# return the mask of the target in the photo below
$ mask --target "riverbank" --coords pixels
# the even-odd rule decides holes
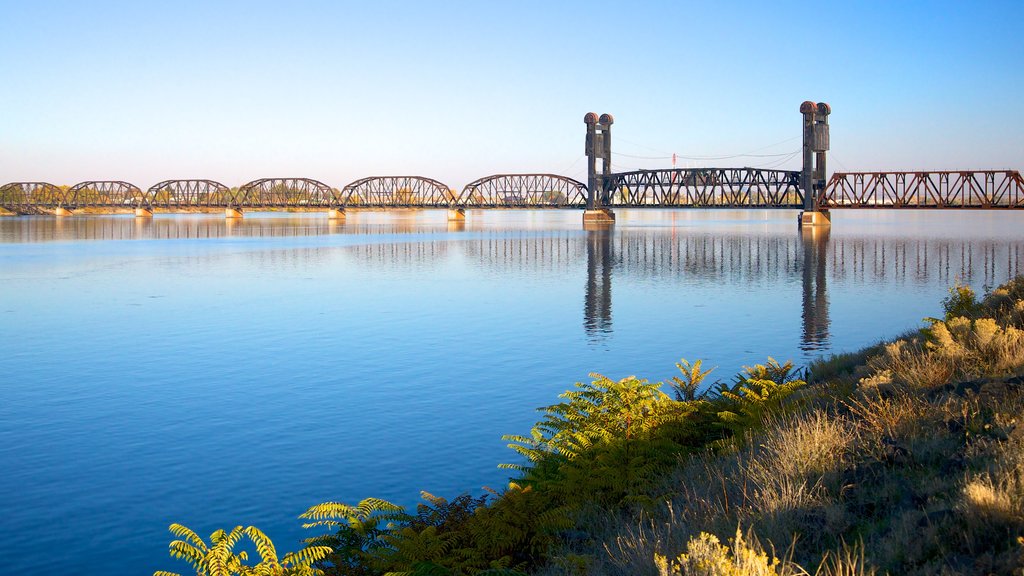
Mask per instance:
[[[1024,278],[1017,278],[978,301],[968,288],[955,288],[944,302],[945,318],[931,320],[929,328],[894,341],[816,363],[799,379],[791,364],[769,360],[707,390],[702,363],[679,362],[680,375],[663,385],[635,378],[614,381],[598,375],[561,396],[529,434],[505,437],[523,459],[509,467],[518,477],[507,489],[476,498],[464,495],[450,500],[427,494],[414,513],[377,498],[354,504],[324,503],[303,514],[311,529],[321,532],[292,564],[292,574],[314,565],[328,574],[804,574],[1017,574],[1024,564],[1024,330]]]
[[[602,534],[584,548],[583,556],[597,559],[586,570],[592,574],[724,574],[726,565],[743,574],[975,574],[1020,574],[1024,563],[1024,398],[1024,279],[1018,277],[977,302],[969,288],[954,288],[944,302],[945,318],[932,320],[929,328],[891,342],[814,364],[809,374],[813,383],[787,399],[784,406],[726,448],[683,459],[664,477],[665,502],[648,513],[606,516]]]

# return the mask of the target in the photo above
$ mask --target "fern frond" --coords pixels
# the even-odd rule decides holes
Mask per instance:
[[[169,531],[175,536],[179,538],[183,538],[196,547],[202,550],[206,550],[206,544],[195,532],[181,524],[173,523],[169,527]]]
[[[358,503],[357,507],[363,517],[368,517],[377,512],[387,512],[389,513],[404,512],[404,508],[398,505],[382,499],[370,497],[363,500]]]
[[[176,539],[169,544],[169,552],[172,557],[176,559],[183,559],[188,561],[195,566],[204,556],[206,552],[190,544]]]
[[[301,519],[310,519],[319,520],[345,518],[356,515],[357,510],[351,506],[338,502],[325,502],[311,507],[305,512],[298,517]]]
[[[249,526],[243,531],[255,545],[260,556],[262,562],[268,562],[277,563],[278,559],[276,549],[270,538],[260,530],[253,526]]]
[[[309,546],[296,551],[287,553],[281,561],[281,565],[307,567],[316,562],[323,560],[333,552],[333,548],[326,546]]]

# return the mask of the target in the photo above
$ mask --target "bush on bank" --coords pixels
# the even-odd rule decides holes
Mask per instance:
[[[522,463],[506,466],[517,475],[505,490],[448,500],[426,493],[414,512],[377,498],[355,504],[323,503],[302,514],[306,527],[325,531],[279,562],[272,546],[260,548],[261,562],[252,566],[232,552],[234,543],[220,535],[204,554],[193,538],[171,542],[171,553],[189,561],[198,574],[460,575],[479,574],[640,574],[665,575],[774,574],[849,574],[1024,574],[1024,306],[1024,278],[1017,278],[978,300],[970,288],[955,286],[943,303],[945,315],[917,333],[857,352],[816,362],[798,379],[791,364],[770,359],[703,393],[701,362],[680,362],[680,374],[665,386],[633,377],[616,381],[597,374],[559,397],[527,435],[506,436]]]

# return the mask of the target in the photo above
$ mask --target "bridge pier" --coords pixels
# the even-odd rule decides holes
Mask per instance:
[[[798,228],[809,227],[830,227],[831,223],[830,218],[830,214],[828,210],[818,210],[814,211],[802,211],[798,217]]]
[[[146,208],[135,208],[135,218],[153,218],[153,210]]]
[[[603,207],[598,209],[588,209],[584,211],[583,216],[584,229],[594,229],[605,228],[611,226],[615,223],[615,214],[609,209]]]
[[[465,222],[466,218],[466,213],[465,209],[459,208],[455,209],[447,209],[447,222]]]
[[[328,212],[328,220],[339,220],[345,221],[347,215],[344,208],[331,208]]]
[[[61,207],[57,207],[54,212],[54,216],[61,217],[72,216],[73,212],[65,208]]]
[[[240,219],[244,217],[243,212],[239,209],[229,207],[225,209],[225,219]]]

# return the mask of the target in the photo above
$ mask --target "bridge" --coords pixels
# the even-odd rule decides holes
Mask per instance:
[[[1017,170],[985,170],[890,172],[835,172],[826,180],[830,105],[806,101],[799,107],[803,118],[803,170],[797,171],[745,167],[641,170],[613,173],[611,162],[611,129],[615,119],[609,114],[585,114],[585,150],[588,161],[587,183],[557,174],[497,174],[476,179],[459,191],[435,179],[422,176],[374,176],[361,178],[338,188],[311,178],[262,178],[234,187],[204,179],[164,180],[144,190],[126,181],[88,181],[61,187],[48,182],[13,182],[0,186],[0,209],[19,215],[53,214],[57,216],[131,210],[139,217],[151,217],[155,211],[200,211],[223,210],[227,218],[240,218],[247,210],[327,210],[330,219],[343,219],[349,210],[447,209],[449,220],[463,220],[467,209],[582,209],[584,224],[601,226],[615,223],[614,208],[765,208],[802,210],[799,223],[806,226],[828,226],[831,209],[1024,209],[1024,180]]]

